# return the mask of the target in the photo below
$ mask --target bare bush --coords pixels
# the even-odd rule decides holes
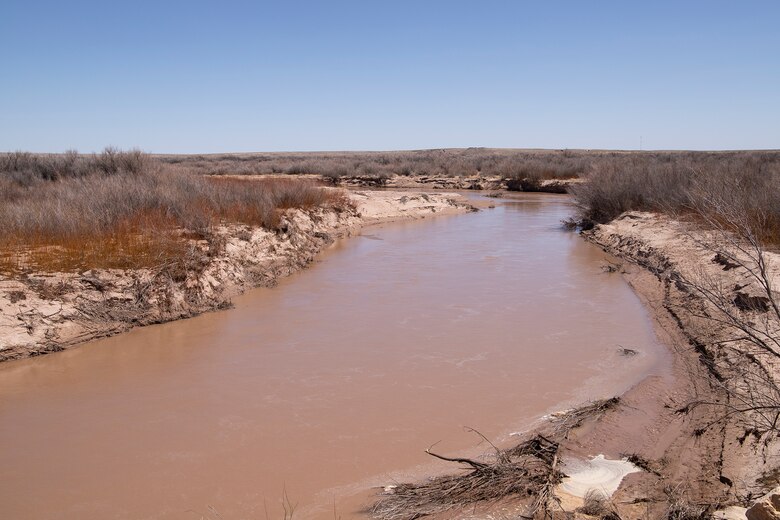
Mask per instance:
[[[562,151],[535,151],[471,148],[388,152],[330,152],[255,154],[223,154],[203,156],[160,156],[161,161],[171,164],[184,165],[201,173],[214,175],[235,174],[267,174],[280,173],[300,175],[320,175],[335,181],[346,178],[376,179],[377,185],[393,175],[438,176],[469,176],[474,175],[497,176],[509,179],[530,177],[542,179],[561,178],[573,178],[584,174],[589,160],[582,154],[566,153]]]
[[[209,240],[215,227],[227,223],[240,223],[274,229],[278,227],[282,211],[293,208],[311,208],[325,205],[344,206],[345,200],[338,192],[324,189],[307,180],[207,178],[180,170],[170,171],[157,161],[138,151],[122,152],[107,148],[102,154],[91,156],[80,156],[74,153],[57,156],[34,155],[20,152],[3,156],[0,164],[0,269],[10,273],[23,268],[66,269],[90,267],[131,267],[158,263],[163,258],[183,255],[187,236]]]
[[[603,492],[593,489],[588,490],[583,498],[583,505],[576,510],[586,515],[587,515],[599,518],[604,518],[610,516],[613,511],[608,499]]]
[[[665,154],[657,153],[617,155],[591,164],[585,182],[574,186],[572,190],[579,207],[582,218],[601,223],[609,221],[626,211],[635,210],[673,212],[685,212],[711,198],[718,198],[731,203],[733,207],[751,208],[747,214],[761,220],[758,228],[766,240],[777,241],[780,228],[780,153],[774,152],[682,152]]]
[[[713,255],[713,260],[738,277],[741,282],[734,286],[725,284],[721,276],[714,276],[703,268],[678,280],[680,286],[704,303],[700,306],[687,305],[686,310],[709,327],[711,340],[704,346],[717,361],[715,382],[726,394],[725,402],[694,401],[689,407],[707,405],[713,408],[711,424],[732,420],[742,425],[745,432],[742,442],[751,435],[767,444],[780,433],[780,385],[778,379],[780,364],[780,301],[774,286],[774,277],[769,257],[762,242],[767,231],[764,209],[748,203],[736,190],[714,192],[695,183],[690,207],[706,231],[690,234],[690,238]]]
[[[682,299],[680,314],[700,320],[706,330],[694,343],[716,386],[720,387],[725,397],[723,402],[696,401],[686,408],[708,405],[712,416],[710,424],[740,422],[746,433],[743,438],[754,437],[768,443],[780,433],[780,387],[776,378],[780,370],[780,302],[774,286],[767,250],[780,245],[780,152],[727,152],[705,153],[682,152],[675,153],[617,154],[591,164],[586,181],[571,188],[580,211],[580,226],[609,221],[626,211],[636,210],[660,212],[690,222],[695,232],[688,234],[701,248],[712,253],[712,259],[726,270],[739,273],[740,283],[725,285],[723,276],[710,273],[707,269],[676,275],[675,285],[696,299]]]
[[[665,487],[666,500],[667,504],[665,518],[668,520],[704,520],[710,518],[712,506],[697,504],[690,500],[685,488],[681,485]]]

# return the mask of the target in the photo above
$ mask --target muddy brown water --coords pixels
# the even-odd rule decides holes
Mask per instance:
[[[283,518],[282,499],[285,493],[296,507],[295,518],[353,518],[373,487],[453,469],[422,453],[432,443],[443,454],[472,453],[484,450],[467,425],[504,444],[542,414],[584,401],[620,393],[666,363],[646,310],[619,275],[603,273],[604,254],[558,224],[572,209],[567,197],[529,195],[497,202],[497,208],[477,213],[367,228],[362,236],[338,242],[315,266],[283,281],[276,288],[255,290],[237,299],[235,309],[134,331],[60,353],[0,365],[0,517],[11,519],[118,519]],[[641,352],[629,358],[618,354],[619,344]]]

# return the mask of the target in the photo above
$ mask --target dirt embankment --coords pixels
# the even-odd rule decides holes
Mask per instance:
[[[284,216],[278,232],[240,225],[226,226],[218,230],[220,244],[216,251],[210,251],[208,244],[193,242],[186,267],[162,265],[154,269],[132,270],[94,270],[77,273],[35,273],[16,279],[0,278],[0,361],[42,354],[63,349],[85,341],[126,331],[133,327],[190,317],[206,311],[229,307],[231,298],[249,288],[274,285],[277,280],[307,266],[321,250],[337,239],[355,234],[365,225],[403,219],[417,219],[429,216],[474,211],[475,207],[459,195],[445,193],[431,194],[383,191],[353,191],[348,194],[354,207],[339,211],[333,209],[291,210]]]
[[[648,378],[621,398],[621,406],[572,436],[572,450],[579,454],[636,455],[648,470],[627,476],[614,499],[629,516],[648,514],[650,518],[669,517],[670,507],[698,509],[704,514],[729,506],[749,506],[756,498],[778,484],[780,453],[775,438],[777,431],[761,410],[751,411],[747,408],[777,404],[774,381],[779,373],[776,360],[734,324],[742,322],[759,334],[777,338],[780,323],[766,305],[766,293],[748,269],[756,270],[748,248],[741,251],[724,243],[724,234],[704,231],[692,224],[651,213],[628,212],[612,222],[584,233],[586,238],[626,261],[619,269],[652,311],[659,334],[673,352],[672,371],[667,375]],[[780,255],[764,253],[769,281],[780,282]],[[732,254],[730,261],[723,252]]]
[[[381,185],[388,188],[438,190],[461,190],[518,191],[560,193],[566,193],[569,185],[582,181],[578,178],[564,179],[544,179],[529,181],[525,181],[521,179],[509,179],[504,177],[492,175],[468,175],[456,176],[434,175],[393,175],[386,178],[382,178],[374,176],[345,176],[331,181],[343,186],[356,187],[364,187]]]
[[[582,178],[541,179],[535,180],[515,179],[494,175],[419,175],[415,174],[405,175],[396,174],[386,177],[374,175],[346,175],[338,177],[332,177],[314,174],[268,174],[256,175],[222,174],[215,176],[221,178],[229,177],[238,179],[256,176],[264,178],[297,179],[304,179],[342,187],[357,188],[374,188],[428,190],[450,190],[515,191],[558,193],[567,193],[571,185],[584,182]]]

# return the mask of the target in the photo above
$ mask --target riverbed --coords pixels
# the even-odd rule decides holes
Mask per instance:
[[[0,364],[0,511],[5,518],[135,519],[264,518],[283,518],[283,496],[296,507],[295,518],[353,518],[373,487],[452,469],[423,453],[434,442],[438,453],[474,453],[485,449],[467,426],[502,444],[542,415],[586,400],[618,395],[651,373],[664,370],[668,359],[655,336],[649,314],[619,274],[606,272],[609,257],[560,225],[574,210],[566,196],[526,194],[497,201],[494,210],[365,228],[362,235],[336,242],[313,267],[285,279],[276,288],[253,290],[235,300],[235,308],[187,320],[143,328],[67,351]],[[625,356],[622,347],[638,354]]]

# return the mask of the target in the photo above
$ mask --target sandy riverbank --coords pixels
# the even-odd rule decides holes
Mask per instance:
[[[475,174],[477,175],[446,176],[442,175],[393,175],[383,180],[382,186],[392,189],[445,190],[475,190],[504,191],[510,189],[511,180],[500,176]],[[534,191],[556,193],[564,193],[568,191],[568,186],[583,181],[577,177],[569,179],[541,179],[531,188],[531,184],[527,185],[527,189],[513,188],[517,191]],[[346,176],[338,180],[339,185],[353,187],[375,186],[377,182],[376,177]]]
[[[461,191],[468,190],[502,192],[503,191],[561,193],[566,193],[571,185],[578,184],[585,180],[581,178],[541,179],[536,182],[527,184],[525,188],[518,186],[510,186],[513,180],[504,176],[476,174],[472,175],[424,175],[418,174],[402,175],[394,174],[387,177],[347,175],[335,179],[321,175],[308,174],[222,174],[213,177],[245,179],[249,178],[305,180],[348,188],[378,188],[412,190],[452,190]]]
[[[761,289],[747,270],[752,262],[737,250],[738,267],[715,255],[723,247],[721,235],[657,214],[630,212],[609,223],[584,233],[585,237],[626,262],[618,268],[652,312],[659,335],[673,355],[672,371],[665,377],[650,377],[623,396],[620,406],[600,420],[574,433],[569,449],[574,456],[592,456],[600,452],[615,457],[634,453],[649,463],[649,470],[627,476],[613,499],[629,516],[649,514],[650,519],[664,516],[675,499],[696,506],[710,506],[710,511],[730,506],[747,506],[777,484],[778,449],[772,432],[760,436],[761,420],[748,414],[730,412],[743,408],[747,393],[766,391],[744,366],[743,354],[749,355],[757,369],[776,373],[775,361],[761,353],[751,343],[740,339],[734,327],[724,324],[719,304],[735,316],[770,332],[777,331],[778,324],[769,311],[744,307],[740,302],[761,300]],[[779,255],[765,252],[770,280],[780,282]],[[717,303],[703,297],[703,291],[717,291]],[[690,407],[695,402],[708,404]]]
[[[271,286],[280,278],[302,269],[312,262],[318,253],[337,239],[358,233],[362,227],[377,223],[467,212],[477,209],[460,195],[449,193],[432,194],[384,191],[352,191],[347,193],[354,208],[338,211],[332,209],[290,210],[284,217],[279,232],[244,226],[226,226],[219,230],[224,245],[216,255],[200,250],[196,270],[177,272],[164,266],[153,270],[94,270],[78,273],[34,273],[18,279],[0,279],[0,361],[53,352],[93,339],[127,331],[133,327],[190,317],[207,311],[229,307],[231,298],[252,287]],[[193,250],[197,250],[199,244],[193,242]]]

